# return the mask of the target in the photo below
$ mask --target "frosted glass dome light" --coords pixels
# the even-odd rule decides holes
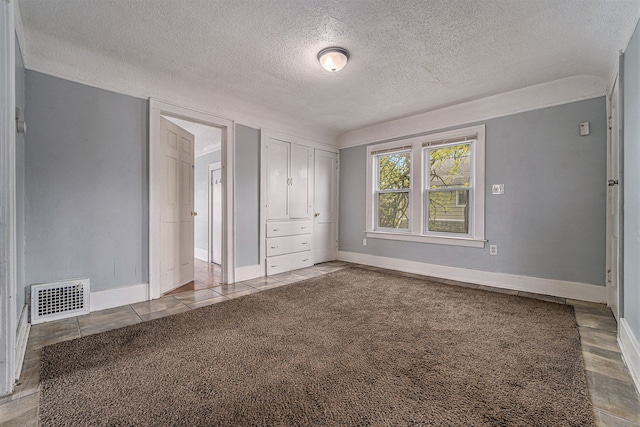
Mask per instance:
[[[344,68],[348,60],[349,56],[348,51],[342,48],[338,47],[331,47],[322,50],[318,54],[318,59],[323,68],[331,72],[335,72],[339,71]]]

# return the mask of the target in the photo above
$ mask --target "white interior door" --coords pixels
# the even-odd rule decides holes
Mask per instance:
[[[326,262],[337,259],[337,173],[337,154],[332,152],[316,149],[315,151],[314,184],[314,205],[315,209],[314,220],[314,263]]]
[[[619,312],[619,294],[621,250],[620,245],[620,193],[621,189],[620,182],[621,178],[620,171],[620,140],[619,135],[620,129],[619,86],[617,76],[609,94],[608,141],[608,149],[607,156],[608,164],[607,171],[608,175],[607,208],[607,299],[614,315],[618,320]]]
[[[180,127],[161,117],[161,127],[162,155],[164,162],[164,176],[163,199],[161,215],[161,293],[165,293],[193,280],[194,276],[194,175],[193,171],[194,161],[194,136]]]
[[[221,264],[222,250],[222,171],[219,167],[216,169],[211,169],[210,172],[210,198],[211,202],[210,206],[211,224],[210,246],[211,250],[210,258],[212,262],[219,265]]]

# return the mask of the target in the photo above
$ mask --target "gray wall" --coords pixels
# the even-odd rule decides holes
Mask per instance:
[[[148,120],[147,101],[98,89],[28,70],[26,74],[26,102],[29,107],[26,149],[26,284],[89,277],[94,292],[148,281]]]
[[[624,55],[623,85],[624,113],[624,229],[624,290],[623,315],[637,340],[640,340],[640,266],[638,262],[640,255],[640,243],[638,237],[640,233],[640,167],[640,124],[639,119],[640,113],[640,35],[637,26]]]
[[[17,289],[16,313],[19,320],[25,303],[25,239],[24,235],[25,225],[25,134],[16,132],[16,233]],[[20,47],[16,36],[15,51],[15,87],[16,107],[20,109],[20,120],[25,120],[25,71],[24,64]]]
[[[603,97],[508,116],[485,121],[486,127],[486,176],[485,235],[491,244],[498,244],[498,256],[490,256],[488,245],[483,249],[375,239],[369,238],[367,247],[362,245],[365,227],[365,188],[366,146],[340,150],[340,250],[442,265],[544,278],[604,285],[605,270],[606,156],[606,105]],[[579,137],[579,122],[590,121],[592,135]],[[505,195],[491,195],[491,184],[505,184]]]
[[[208,235],[209,223],[208,225],[209,209],[208,180],[208,165],[213,163],[220,162],[221,158],[221,151],[217,150],[195,158],[194,179],[194,184],[195,198],[194,202],[195,210],[199,214],[195,217],[194,226],[195,234],[194,242],[195,248],[208,251]]]
[[[256,129],[237,124],[235,129],[236,149],[236,171],[235,176],[236,198],[236,266],[240,267],[259,264],[259,231],[260,223],[259,218],[260,204],[260,131]]]

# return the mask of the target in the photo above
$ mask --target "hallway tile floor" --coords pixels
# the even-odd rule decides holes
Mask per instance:
[[[338,261],[334,261],[295,271],[254,279],[231,285],[221,285],[212,278],[208,288],[191,290],[164,296],[157,300],[143,302],[96,312],[81,316],[35,325],[31,329],[20,381],[12,395],[0,399],[0,427],[37,426],[41,353],[44,346],[179,313],[190,310],[314,277],[354,265]],[[625,427],[630,426],[640,426],[640,399],[621,355],[616,336],[616,323],[609,309],[604,305],[475,285],[445,279],[448,285],[476,288],[488,291],[516,294],[574,306],[576,319],[579,328],[589,390],[597,426]],[[393,273],[437,281],[442,280],[408,273]],[[377,267],[359,266],[370,270],[389,271]],[[200,276],[198,281],[207,286],[207,278]]]

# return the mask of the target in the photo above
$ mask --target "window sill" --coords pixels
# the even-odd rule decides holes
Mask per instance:
[[[482,239],[476,239],[465,237],[449,237],[437,236],[439,237],[398,233],[374,231],[366,231],[366,238],[393,240],[437,244],[481,248],[485,247],[486,240]]]

